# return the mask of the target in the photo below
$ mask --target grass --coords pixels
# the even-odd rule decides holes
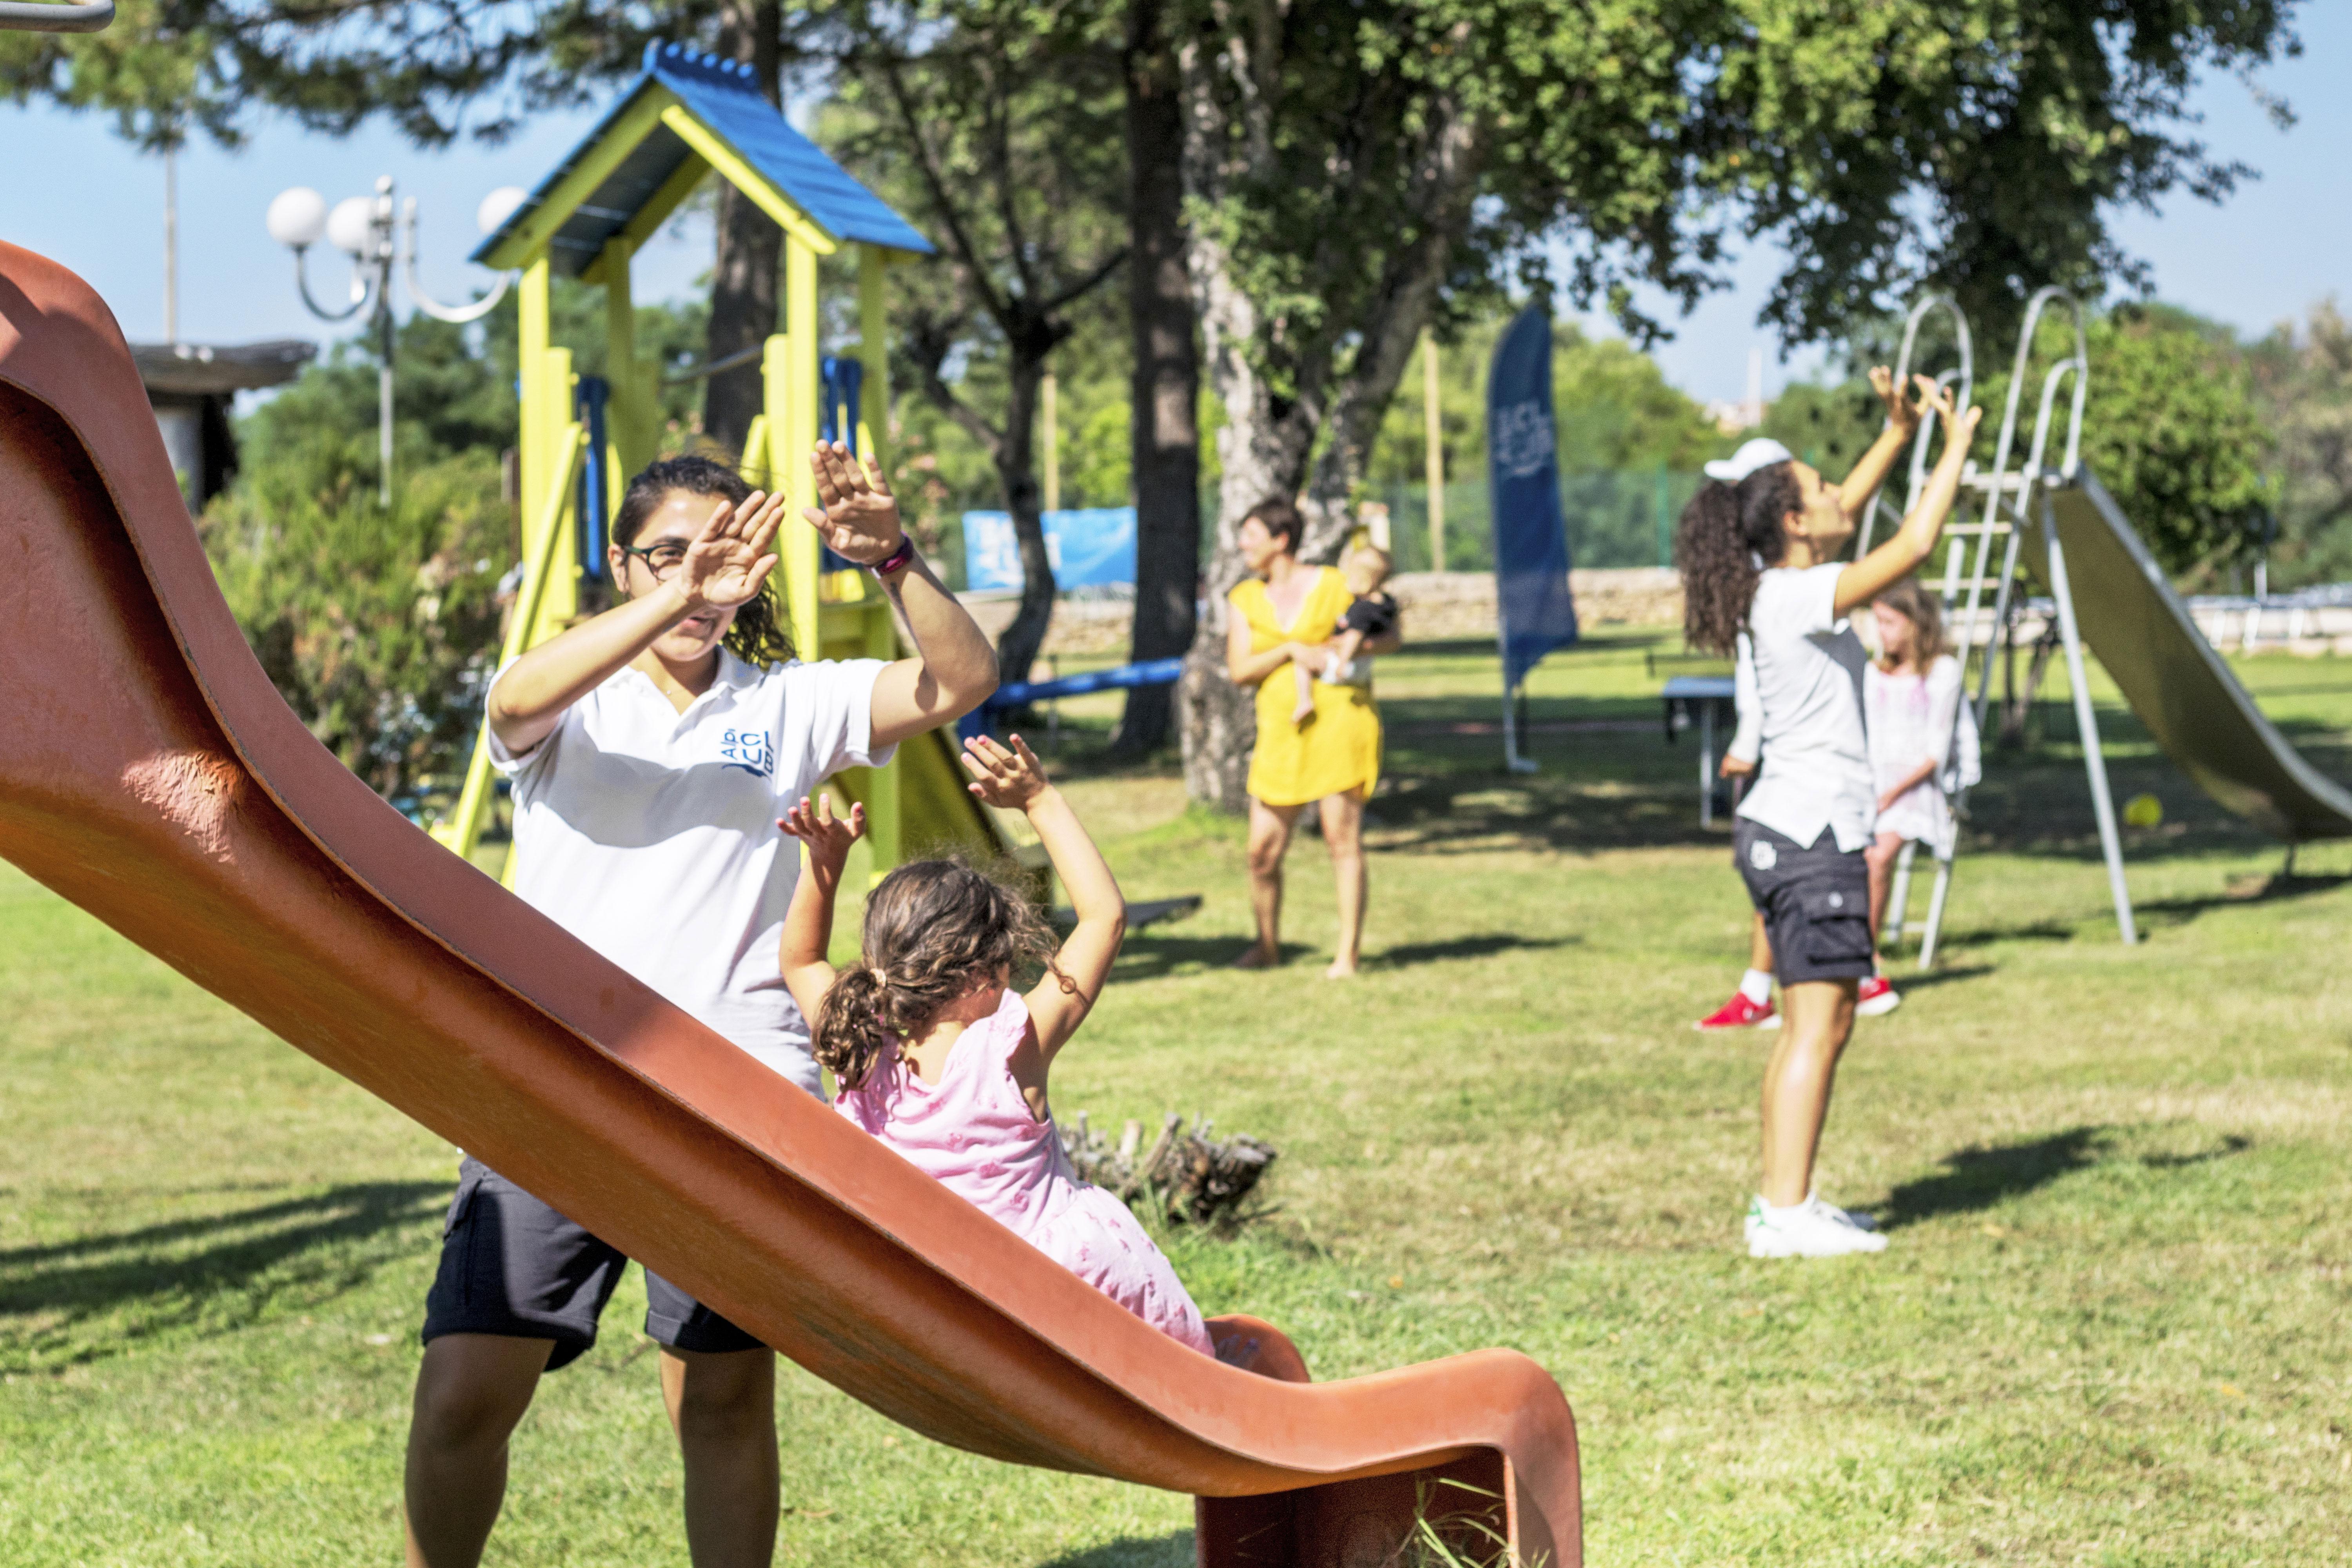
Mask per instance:
[[[1115,986],[1057,1072],[1056,1106],[1103,1121],[1198,1111],[1278,1142],[1274,1218],[1233,1242],[1171,1240],[1204,1309],[1258,1310],[1291,1330],[1324,1379],[1499,1342],[1534,1354],[1562,1382],[1581,1422],[1591,1558],[1611,1563],[2306,1563],[2352,1561],[2351,988],[2334,959],[2352,938],[2351,852],[2320,846],[2283,882],[2277,850],[2206,805],[2118,709],[2101,712],[2119,795],[2157,794],[2168,820],[2127,838],[2145,944],[2116,943],[2076,752],[2062,742],[1993,762],[1955,889],[1944,965],[1856,1037],[1824,1143],[1824,1194],[1878,1213],[1895,1242],[1883,1258],[1818,1265],[1749,1263],[1733,1246],[1753,1166],[1759,1039],[1697,1037],[1688,1021],[1728,992],[1747,917],[1719,832],[1696,828],[1692,746],[1661,738],[1642,633],[1625,633],[1553,659],[1532,696],[1541,775],[1502,776],[1498,738],[1446,729],[1493,716],[1491,653],[1440,645],[1384,663],[1391,787],[1377,802],[1368,973],[1344,988],[1315,978],[1333,928],[1330,884],[1310,837],[1293,855],[1293,965],[1269,977],[1227,972],[1247,923],[1236,827],[1185,811],[1172,774],[1111,774],[1094,761],[1115,700],[1066,704],[1060,764],[1135,899],[1202,892],[1199,915],[1132,936]],[[415,1332],[456,1154],[11,871],[0,874],[0,989],[8,1089],[0,1097],[0,1563],[334,1564],[390,1562]],[[1010,1469],[925,1444],[794,1370],[782,1392],[786,1563],[1129,1566],[1190,1562],[1189,1502],[1100,1480]],[[676,1455],[661,1415],[634,1271],[592,1355],[548,1381],[520,1435],[494,1564],[684,1563]],[[2274,657],[2239,668],[2322,767],[2352,774],[2352,669]]]

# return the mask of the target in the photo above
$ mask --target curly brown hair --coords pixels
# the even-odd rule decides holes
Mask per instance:
[[[1761,567],[1777,564],[1786,553],[1786,515],[1802,510],[1804,496],[1792,462],[1784,461],[1757,469],[1735,485],[1710,480],[1682,512],[1675,542],[1675,557],[1684,588],[1685,640],[1694,647],[1728,657],[1749,613]]]
[[[634,545],[640,531],[669,494],[677,492],[725,500],[739,507],[753,491],[735,468],[709,457],[689,455],[656,461],[635,477],[626,487],[613,526],[613,539]],[[750,665],[761,667],[791,660],[795,653],[783,624],[782,577],[772,572],[760,595],[740,606],[723,639],[724,646]]]
[[[1055,936],[1037,909],[1015,891],[960,859],[934,859],[906,863],[889,873],[868,897],[864,919],[861,959],[839,973],[813,1022],[813,1053],[845,1090],[861,1087],[896,1042],[918,1035],[946,1006],[982,985],[1013,983],[1025,971],[1042,969],[1054,972]]]

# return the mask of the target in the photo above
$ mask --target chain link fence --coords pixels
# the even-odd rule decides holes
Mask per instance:
[[[1681,510],[1704,482],[1703,475],[1662,468],[1569,471],[1561,475],[1560,492],[1571,561],[1578,569],[1671,566],[1673,529]],[[1389,508],[1392,555],[1399,572],[1490,572],[1495,564],[1489,489],[1483,478],[1448,483],[1444,489],[1444,562],[1434,560],[1426,486],[1395,484],[1376,489],[1370,497]]]

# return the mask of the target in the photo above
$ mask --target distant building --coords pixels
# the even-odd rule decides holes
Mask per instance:
[[[301,340],[277,340],[239,345],[133,344],[131,348],[158,423],[166,450],[192,511],[200,511],[210,499],[226,487],[238,467],[230,414],[236,392],[276,386],[293,379],[316,356],[316,344]]]
[[[1762,393],[1763,356],[1761,348],[1750,348],[1747,371],[1747,397],[1737,403],[1711,401],[1705,407],[1706,416],[1726,436],[1755,428],[1762,424],[1768,408]]]

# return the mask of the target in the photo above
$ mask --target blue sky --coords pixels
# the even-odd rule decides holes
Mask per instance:
[[[2261,84],[2291,102],[2299,122],[2284,133],[2268,122],[2244,84],[2225,76],[2202,82],[2196,97],[2203,137],[2217,153],[2252,163],[2262,174],[2218,208],[2180,195],[2158,214],[2121,213],[2116,228],[2126,247],[2152,262],[2159,296],[2258,334],[2333,293],[2352,291],[2352,216],[2342,150],[2352,145],[2352,97],[2341,89],[2352,64],[2352,6],[2322,2],[2303,6],[2304,56],[2267,71]],[[473,210],[499,184],[531,185],[593,124],[596,109],[544,116],[503,148],[420,153],[380,127],[339,141],[266,121],[241,153],[197,145],[181,156],[181,336],[195,342],[335,334],[307,314],[295,294],[290,258],[265,235],[261,216],[271,196],[289,184],[311,184],[331,200],[366,192],[382,174],[421,201],[424,280],[440,298],[459,301],[488,278],[463,262],[476,240]],[[0,144],[10,166],[0,189],[0,236],[70,265],[100,289],[134,341],[162,336],[162,163],[127,149],[100,117],[0,106]],[[1767,248],[1742,258],[1736,289],[1709,298],[1658,353],[1671,379],[1697,398],[1730,400],[1742,395],[1750,349],[1766,351],[1768,388],[1813,365],[1813,355],[1780,363],[1780,345],[1754,323],[1778,258]],[[638,265],[641,298],[684,295],[709,263],[709,227],[688,219],[647,250]],[[339,260],[314,255],[313,290],[323,299],[338,295],[345,271]]]

